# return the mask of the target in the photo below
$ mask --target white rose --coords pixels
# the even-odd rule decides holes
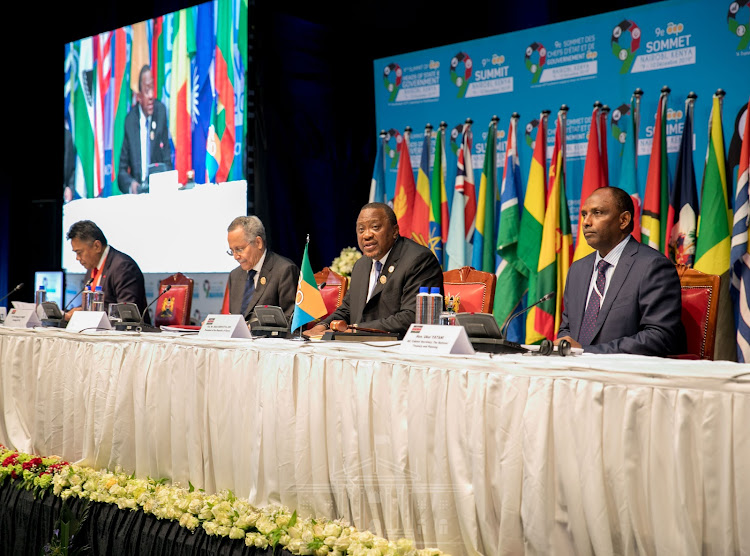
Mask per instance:
[[[237,527],[232,527],[229,532],[229,537],[232,539],[241,539],[245,538],[245,531]]]
[[[218,525],[212,521],[207,521],[202,524],[202,526],[206,533],[210,536],[216,535],[218,527]]]

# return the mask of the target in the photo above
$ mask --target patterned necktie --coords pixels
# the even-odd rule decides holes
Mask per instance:
[[[606,283],[606,270],[611,264],[602,259],[597,266],[597,276],[594,289],[592,291],[584,315],[578,341],[583,345],[589,345],[593,338],[599,312],[604,294]]]
[[[368,295],[368,302],[371,297],[374,290],[377,286],[378,280],[380,276],[383,264],[379,261],[375,261],[374,264],[376,272],[375,275],[375,279],[371,288]]]
[[[245,290],[243,296],[241,308],[241,314],[245,314],[251,299],[255,290],[254,278],[256,274],[255,270],[248,271],[248,276]]]

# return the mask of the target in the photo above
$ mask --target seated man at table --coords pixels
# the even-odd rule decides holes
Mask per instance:
[[[340,307],[330,316],[304,334],[308,336],[318,336],[327,329],[332,321],[342,321],[347,324],[390,332],[403,336],[415,319],[416,297],[420,287],[438,287],[443,294],[443,278],[442,269],[437,259],[431,251],[411,240],[400,236],[396,215],[389,206],[381,203],[369,203],[362,208],[356,223],[358,244],[364,256],[355,263],[352,272],[350,285]]]
[[[294,311],[299,269],[292,261],[267,249],[266,236],[263,224],[257,216],[239,216],[232,221],[228,228],[228,253],[241,265],[231,272],[228,279],[229,301],[229,313],[234,314],[242,314],[246,320],[250,320],[255,307],[261,305],[279,306],[290,322]]]
[[[85,282],[91,281],[91,289],[95,290],[97,285],[101,286],[104,294],[104,310],[107,311],[110,304],[119,303],[135,303],[142,314],[147,305],[144,277],[136,262],[129,256],[108,245],[107,240],[101,229],[93,222],[89,220],[75,222],[70,228],[67,235],[77,259],[86,269]],[[81,309],[80,305],[65,313],[65,319],[69,320],[73,312]],[[143,320],[150,321],[148,313]]]
[[[563,301],[564,307],[556,344],[565,338],[574,347],[583,347],[586,352],[599,353],[625,353],[663,356],[686,352],[685,331],[681,321],[681,287],[674,264],[662,254],[632,237],[634,206],[630,195],[622,189],[614,187],[603,187],[598,189],[586,199],[581,209],[582,232],[587,242],[596,251],[573,263],[569,269]]]

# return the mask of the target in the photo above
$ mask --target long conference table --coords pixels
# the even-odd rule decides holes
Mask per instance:
[[[399,346],[338,342],[298,342],[286,340],[208,340],[174,334],[72,333],[56,329],[0,329],[0,443],[31,453],[59,456],[97,468],[120,467],[139,476],[162,477],[211,492],[228,489],[258,505],[282,504],[303,514],[339,518],[393,540],[405,537],[452,554],[683,554],[750,554],[750,378],[748,366],[727,362],[687,361],[636,356],[420,355],[401,353]]]

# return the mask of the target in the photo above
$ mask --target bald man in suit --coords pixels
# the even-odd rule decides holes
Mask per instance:
[[[630,195],[620,188],[606,187],[598,189],[586,199],[581,209],[582,231],[587,242],[595,251],[571,265],[566,282],[563,314],[556,344],[566,338],[573,347],[583,347],[587,353],[625,353],[663,356],[686,352],[685,332],[681,319],[681,287],[674,264],[661,253],[639,242],[632,237],[634,206]]]

